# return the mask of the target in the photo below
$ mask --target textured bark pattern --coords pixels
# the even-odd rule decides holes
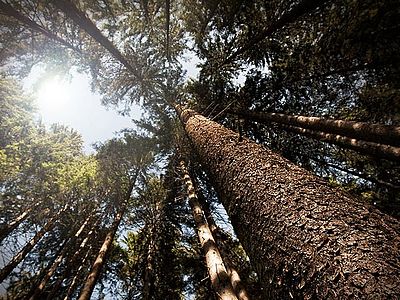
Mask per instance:
[[[222,126],[190,110],[186,110],[181,113],[181,118],[205,168],[208,172],[214,183],[240,240],[258,273],[268,297],[275,299],[303,298],[308,299],[338,298],[343,299],[354,297],[373,299],[395,299],[400,293],[400,274],[399,239],[400,225],[398,221],[365,204],[361,203],[342,192],[329,186],[322,180],[278,155],[248,140],[238,141],[238,135]]]
[[[183,175],[183,180],[186,186],[189,201],[192,211],[197,230],[197,234],[203,251],[205,256],[208,271],[212,287],[220,299],[229,300],[238,300],[231,284],[230,279],[212,234],[207,222],[202,208],[195,192],[194,186],[184,162],[182,161],[180,165]]]
[[[297,115],[289,115],[277,113],[263,113],[251,111],[236,111],[233,113],[252,120],[266,122],[273,122],[295,126],[313,130],[322,131],[329,133],[334,133],[348,137],[372,142],[381,144],[385,144],[395,146],[400,146],[400,126],[393,126],[377,124],[371,124],[363,122],[359,122],[343,120],[326,119],[317,117],[309,117]]]

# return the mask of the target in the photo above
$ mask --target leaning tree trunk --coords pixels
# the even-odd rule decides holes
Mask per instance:
[[[24,221],[32,210],[33,208],[31,207],[27,209],[14,219],[9,222],[0,228],[0,242],[4,240],[8,235]]]
[[[98,253],[95,261],[82,289],[78,300],[86,300],[90,299],[92,293],[96,283],[106,259],[106,257],[110,249],[116,233],[123,217],[126,211],[128,201],[131,195],[137,176],[136,174],[135,179],[132,181],[130,185],[125,199],[122,199],[119,210],[116,214],[113,222]]]
[[[66,14],[65,15],[73,20],[81,29],[85,31],[95,40],[100,44],[118,60],[127,69],[139,80],[142,80],[141,74],[132,66],[118,49],[107,39],[90,19],[86,17],[85,13],[79,10],[72,1],[68,0],[55,0],[51,2]]]
[[[210,230],[212,235],[215,239],[218,249],[219,249],[227,270],[227,274],[229,275],[230,281],[238,300],[249,300],[250,298],[237,270],[228,253],[229,252],[226,248],[226,235],[222,233],[220,229],[216,223],[212,215],[209,203],[207,202],[202,193],[199,193],[198,198],[200,204],[204,211],[204,215],[209,225]]]
[[[274,299],[309,298],[323,299],[328,298],[362,298],[381,299],[396,298],[400,293],[400,258],[398,254],[400,243],[400,222],[391,217],[383,214],[373,207],[358,201],[340,190],[330,187],[326,182],[280,156],[246,139],[239,141],[238,134],[190,110],[176,106],[177,111],[205,169],[214,183],[239,238],[257,271],[267,296]]]
[[[198,237],[202,248],[205,255],[206,263],[212,287],[220,299],[233,300],[238,300],[231,284],[230,279],[210,229],[205,219],[203,210],[197,198],[192,180],[186,167],[185,163],[181,161],[180,165],[183,176],[183,180],[186,186],[190,206],[191,206],[194,219],[197,229]]]
[[[300,127],[278,124],[284,130],[310,137],[318,140],[337,145],[356,151],[360,153],[369,155],[394,161],[400,161],[400,147],[395,147],[387,145],[364,141],[335,134],[328,133],[314,130],[306,129]]]
[[[377,124],[373,124],[362,122],[342,120],[328,119],[317,117],[310,117],[298,115],[290,115],[279,113],[272,113],[249,111],[233,111],[231,112],[252,121],[271,122],[309,129],[322,132],[336,134],[350,138],[394,146],[400,146],[400,127],[396,126]]]
[[[63,246],[61,251],[51,265],[52,266],[49,265],[47,272],[38,285],[33,291],[33,292],[32,296],[28,299],[33,300],[39,299],[47,283],[51,278],[63,260],[65,256],[65,255],[70,248],[66,245],[71,245],[72,249],[75,242],[79,237],[80,236],[87,225],[91,217],[91,215],[89,215],[84,222],[79,228],[73,237],[68,239]]]
[[[9,4],[2,1],[0,1],[0,12],[6,15],[14,18],[29,28],[42,34],[48,38],[54,40],[68,48],[69,48],[79,53],[82,52],[77,48],[75,47],[71,44],[55,34],[49,31],[43,27],[26,16],[25,16],[18,11]]]
[[[36,233],[34,237],[13,257],[9,263],[0,270],[0,283],[4,281],[6,278],[13,270],[26,256],[35,246],[50,229],[54,226],[60,215],[60,214],[66,210],[68,206],[66,204],[62,210],[61,210],[55,215],[42,227],[40,231]]]

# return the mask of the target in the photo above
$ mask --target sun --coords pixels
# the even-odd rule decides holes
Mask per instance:
[[[40,85],[38,89],[36,98],[38,107],[40,111],[53,111],[53,112],[62,110],[65,106],[68,101],[68,93],[69,95],[68,87],[68,83],[64,80],[61,79],[57,76],[47,79],[42,83]]]

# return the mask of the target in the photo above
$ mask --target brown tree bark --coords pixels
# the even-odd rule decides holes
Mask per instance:
[[[116,60],[117,60],[127,69],[141,82],[142,78],[141,74],[132,66],[118,49],[105,37],[91,20],[82,12],[76,7],[72,1],[68,0],[55,0],[51,2],[58,8],[62,11],[78,25],[84,30],[96,41],[100,44],[112,54]]]
[[[19,11],[14,8],[9,4],[2,1],[0,1],[0,13],[14,18],[29,28],[40,33],[49,38],[56,41],[64,46],[77,52],[80,53],[81,51],[68,42],[61,38],[55,34],[49,31],[29,18],[20,13]]]
[[[205,256],[208,271],[212,287],[219,298],[226,300],[238,300],[231,284],[230,279],[210,229],[204,217],[204,213],[196,195],[193,183],[191,179],[188,171],[184,162],[181,161],[180,165],[183,176],[183,180],[186,186],[189,201],[192,211],[197,230],[198,237]]]
[[[311,117],[296,115],[290,115],[279,113],[268,113],[249,111],[233,111],[233,113],[252,121],[267,122],[272,122],[294,126],[312,130],[321,131],[327,133],[336,134],[350,138],[382,144],[394,146],[400,146],[400,127],[385,125],[343,120],[327,119],[316,117]]]
[[[331,187],[324,181],[280,156],[246,139],[238,142],[238,134],[190,110],[176,106],[186,132],[191,140],[203,166],[209,175],[228,213],[238,237],[256,269],[268,298],[275,299],[305,298],[326,299],[367,298],[372,299],[395,299],[400,293],[400,259],[398,255],[400,244],[400,224],[398,220],[383,214],[373,207],[359,201],[340,190]]]
[[[99,251],[95,261],[82,289],[78,300],[89,300],[106,259],[106,257],[110,249],[116,233],[127,207],[127,203],[131,195],[136,180],[137,174],[134,179],[131,183],[129,188],[125,199],[123,199],[119,209],[114,218],[114,220]]]
[[[65,211],[69,207],[65,204],[64,208],[59,211],[42,227],[40,231],[36,233],[34,237],[13,257],[9,263],[0,270],[0,283],[4,281],[6,278],[12,271],[26,256],[49,230],[51,230],[55,223],[58,219],[61,213]]]
[[[154,298],[154,265],[155,245],[154,240],[153,231],[154,230],[150,229],[149,238],[149,243],[147,249],[146,265],[144,273],[143,288],[143,294],[142,296],[143,300],[150,300]]]

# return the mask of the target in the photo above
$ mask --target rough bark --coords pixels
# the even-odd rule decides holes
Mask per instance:
[[[400,127],[380,124],[372,124],[364,122],[360,122],[343,120],[327,119],[316,117],[311,117],[296,115],[290,115],[278,113],[263,113],[251,111],[234,111],[233,113],[252,121],[271,122],[293,126],[329,133],[336,134],[350,138],[394,146],[400,146]]]
[[[68,48],[80,53],[81,51],[68,42],[51,32],[46,29],[29,18],[25,16],[18,11],[9,4],[2,1],[0,1],[0,13],[14,18],[29,28],[40,33],[49,38],[58,42]]]
[[[127,69],[139,80],[142,80],[142,78],[138,71],[131,65],[120,51],[107,39],[90,19],[86,17],[85,13],[80,11],[70,0],[55,0],[51,2],[53,3],[70,18],[85,31],[96,41],[100,44],[112,54],[116,60],[117,60]]]
[[[61,213],[68,209],[66,204],[63,209],[59,211],[42,227],[40,231],[36,233],[34,237],[13,257],[9,263],[0,270],[0,283],[4,281],[6,278],[12,271],[26,256],[35,246],[48,231],[52,229],[59,217]]]
[[[333,144],[365,154],[394,161],[400,161],[400,147],[395,147],[387,145],[364,141],[335,134],[328,133],[294,126],[286,125],[279,125],[284,129],[288,131],[296,133],[316,139]]]
[[[90,299],[92,293],[96,283],[106,259],[106,257],[111,247],[115,235],[117,231],[124,214],[125,214],[127,206],[127,202],[131,195],[137,175],[136,175],[129,188],[126,197],[122,202],[118,211],[115,216],[112,224],[99,251],[91,270],[87,278],[79,296],[78,300],[86,300]]]
[[[358,200],[339,190],[329,186],[326,182],[280,156],[246,139],[238,143],[238,134],[190,110],[184,110],[176,106],[186,132],[191,140],[225,207],[238,237],[256,269],[267,297],[274,299],[304,298],[329,299],[365,298],[370,299],[395,299],[400,293],[400,258],[398,254],[400,243],[400,225],[399,221]]]
[[[189,201],[196,226],[198,237],[202,248],[205,255],[206,263],[212,287],[220,299],[229,300],[238,300],[231,284],[230,279],[210,229],[205,219],[203,210],[199,202],[195,191],[194,186],[185,164],[182,160],[180,165],[183,176],[183,180],[186,186]]]

